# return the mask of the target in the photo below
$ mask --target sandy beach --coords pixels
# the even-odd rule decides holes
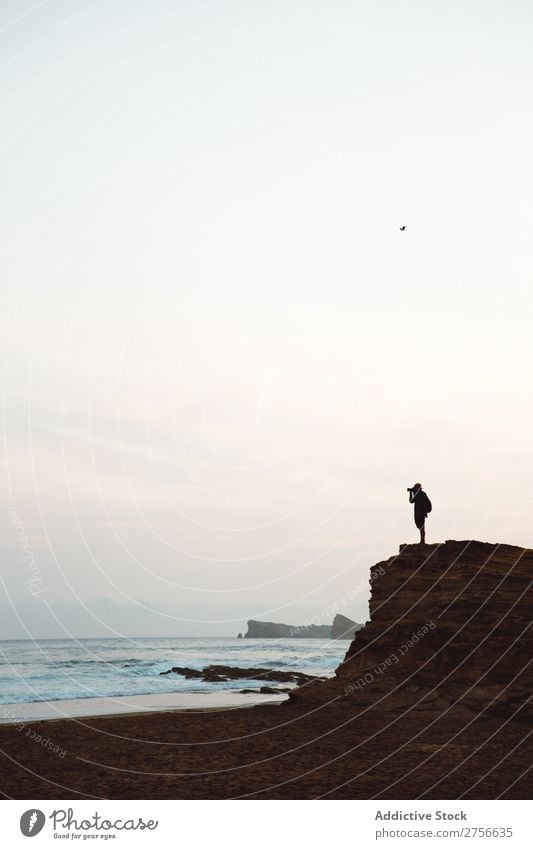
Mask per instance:
[[[395,716],[385,709],[358,716],[352,703],[340,702],[307,710],[290,704],[198,711],[176,711],[36,722],[22,726],[5,725],[0,728],[4,795],[14,798],[212,798],[452,798],[529,798],[529,776],[516,766],[529,757],[526,726],[519,721],[507,726],[497,719],[473,718],[463,709],[449,712],[437,723],[428,728],[427,713],[404,711]]]

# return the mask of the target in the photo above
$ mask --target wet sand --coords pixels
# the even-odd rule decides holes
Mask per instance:
[[[24,703],[24,702],[0,705],[0,724],[34,723],[42,720],[57,719],[83,718],[141,713],[151,713],[169,710],[195,710],[229,708],[268,703],[278,703],[287,699],[287,695],[271,696],[260,694],[243,694],[236,691],[224,690],[219,692],[199,693],[164,693],[128,696],[106,697],[45,701]]]

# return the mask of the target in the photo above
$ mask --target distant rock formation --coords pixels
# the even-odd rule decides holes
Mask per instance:
[[[363,625],[356,623],[347,617],[340,614],[337,614],[334,618],[331,628],[331,639],[348,639],[353,640],[355,632],[361,629]]]
[[[240,631],[237,636],[238,639],[242,639],[243,637],[243,635]]]
[[[244,637],[248,638],[289,638],[352,639],[355,632],[363,626],[338,613],[334,619],[332,625],[292,625],[254,620],[248,620],[248,630]]]

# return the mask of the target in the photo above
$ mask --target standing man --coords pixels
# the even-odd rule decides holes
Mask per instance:
[[[409,496],[409,502],[414,504],[414,517],[415,523],[420,532],[420,544],[425,544],[425,522],[426,516],[432,511],[432,505],[430,500],[426,493],[424,492],[420,483],[415,483],[413,487],[408,488]]]

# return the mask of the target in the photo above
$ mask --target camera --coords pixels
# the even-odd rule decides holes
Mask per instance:
[[[415,488],[413,487],[408,487],[407,490],[409,492],[413,492]]]

